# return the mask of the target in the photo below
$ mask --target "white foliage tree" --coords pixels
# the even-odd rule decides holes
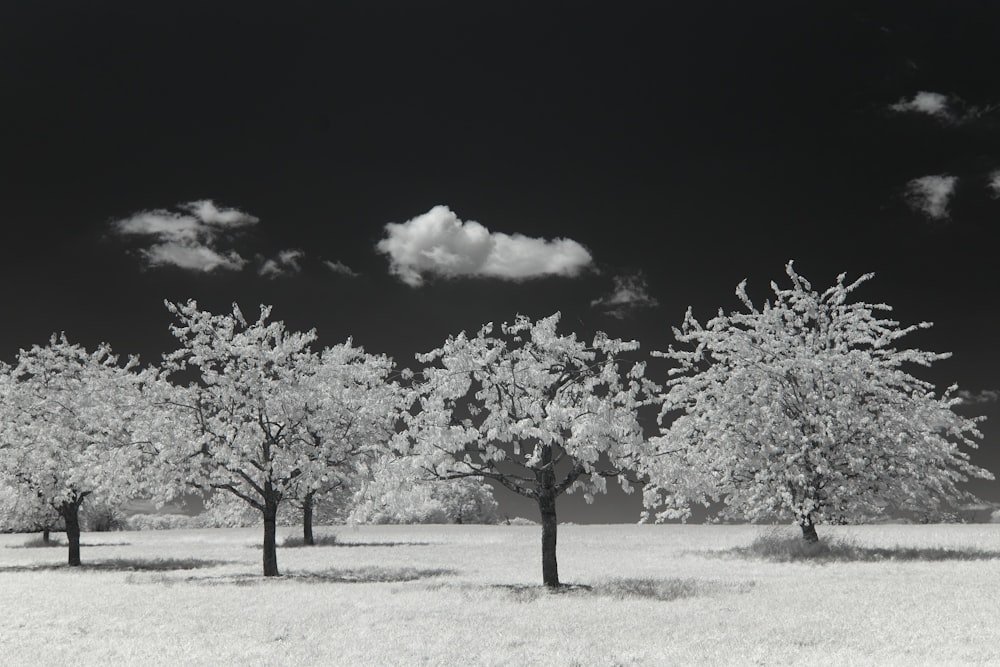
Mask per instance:
[[[489,323],[472,338],[463,333],[449,338],[442,347],[416,357],[425,365],[416,384],[418,405],[397,441],[404,452],[418,457],[425,473],[440,479],[482,478],[492,480],[538,503],[542,524],[542,578],[546,586],[559,586],[556,552],[556,498],[564,492],[583,491],[588,501],[606,489],[606,477],[615,476],[634,459],[644,440],[637,413],[648,398],[651,385],[643,376],[645,364],[628,358],[639,344],[610,338],[599,332],[590,344],[556,332],[559,313],[534,322],[523,316],[501,327],[497,336]],[[620,476],[623,487],[630,490],[629,482]]]
[[[21,350],[4,383],[4,396],[0,426],[0,475],[19,487],[20,495],[32,498],[32,504],[50,506],[64,521],[69,547],[68,561],[70,566],[80,566],[80,507],[88,497],[113,506],[144,493],[155,452],[144,432],[146,409],[145,390],[154,380],[151,370],[140,370],[134,356],[122,365],[106,344],[92,352],[68,342],[64,335],[52,337],[47,346]]]
[[[166,303],[179,322],[170,328],[181,346],[164,358],[165,375],[175,378],[194,375],[195,383],[176,389],[171,405],[178,424],[186,425],[186,433],[176,439],[166,456],[177,476],[202,489],[228,492],[261,513],[264,526],[263,575],[278,576],[275,536],[276,519],[281,502],[322,491],[331,474],[331,466],[345,466],[369,444],[353,440],[354,432],[328,408],[339,390],[332,380],[334,362],[324,365],[323,357],[309,349],[316,333],[289,332],[280,321],[269,322],[270,307],[261,306],[259,319],[249,323],[234,303],[231,313],[219,315],[200,310],[194,300],[183,304]],[[376,373],[386,365],[386,360],[366,357],[361,350],[354,350],[363,367]],[[365,422],[368,408],[375,412],[381,407],[374,404],[369,406],[353,405],[355,423]]]
[[[788,517],[799,524],[807,541],[817,541],[816,523],[841,522],[878,514],[893,506],[920,511],[935,510],[941,503],[971,497],[957,486],[969,477],[992,479],[992,474],[971,464],[966,450],[976,448],[977,422],[953,411],[960,402],[954,385],[940,394],[932,384],[910,373],[951,355],[900,347],[901,338],[930,324],[904,325],[878,315],[892,310],[888,305],[849,301],[854,291],[873,276],[869,273],[848,285],[843,274],[825,292],[816,291],[788,262],[786,269],[792,287],[782,288],[772,282],[773,298],[758,308],[746,293],[746,280],[735,290],[744,310],[719,314],[702,326],[688,310],[682,326],[673,333],[682,347],[661,354],[676,363],[662,397],[661,432],[643,466],[653,482],[646,489],[646,507],[660,509],[659,518],[686,516],[689,502],[724,501],[723,516],[752,519]]]
[[[414,458],[387,455],[370,465],[367,477],[359,486],[354,496],[349,517],[350,522],[367,524],[498,523],[498,505],[488,484],[473,478],[442,480],[427,479]]]
[[[50,532],[61,528],[62,522],[59,512],[36,493],[9,480],[0,479],[0,532],[41,532],[45,544],[50,544]]]
[[[300,388],[303,412],[299,427],[301,434],[316,456],[326,457],[316,466],[294,480],[288,494],[289,501],[302,511],[303,544],[313,545],[312,525],[314,509],[318,503],[347,497],[368,463],[386,450],[400,416],[403,396],[397,383],[392,380],[395,365],[390,357],[366,353],[349,339],[345,343],[325,348],[318,357],[312,374],[304,378]]]

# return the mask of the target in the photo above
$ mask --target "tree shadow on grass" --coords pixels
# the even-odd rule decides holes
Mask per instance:
[[[292,582],[308,584],[335,583],[339,584],[346,583],[399,583],[434,577],[457,574],[455,570],[439,568],[430,569],[408,568],[371,567],[357,568],[337,568],[314,572],[309,571],[297,572],[290,572],[278,577],[264,577],[258,574],[242,574],[214,577],[189,577],[186,581],[204,585],[234,585],[238,586],[261,585],[271,582]]]
[[[935,547],[870,547],[859,545],[849,539],[839,537],[823,539],[816,543],[809,543],[798,536],[775,533],[766,533],[756,538],[750,545],[712,553],[716,555],[763,559],[778,562],[814,562],[818,563],[843,562],[918,561],[924,562],[945,561],[974,561],[1000,559],[1000,552],[964,547],[957,548]]]
[[[673,578],[665,579],[641,578],[617,578],[592,585],[578,584],[564,584],[557,587],[549,587],[541,585],[505,584],[490,585],[488,589],[499,590],[517,602],[530,603],[547,597],[566,595],[572,597],[608,597],[621,600],[632,599],[650,599],[660,601],[670,601],[684,598],[735,593],[746,593],[754,587],[755,581],[727,581]]]
[[[0,567],[0,572],[63,571],[110,571],[133,572],[161,572],[198,569],[230,564],[231,561],[165,558],[161,559],[132,559],[124,558],[89,562],[85,561],[79,566],[71,567],[64,563],[54,563],[6,566]]]
[[[60,540],[51,540],[47,543],[39,539],[31,539],[20,545],[6,545],[5,548],[12,549],[56,548],[62,548],[64,549],[68,547],[68,543]],[[95,543],[87,542],[81,542],[80,547],[105,547],[130,546],[130,542],[108,542],[104,543],[100,542]]]
[[[334,535],[329,536],[317,537],[315,545],[305,545],[301,537],[287,538],[278,545],[279,548],[302,548],[325,547],[392,547],[415,546],[429,546],[434,543],[428,542],[347,542],[339,541]],[[248,546],[259,549],[263,548],[261,544],[254,544]]]

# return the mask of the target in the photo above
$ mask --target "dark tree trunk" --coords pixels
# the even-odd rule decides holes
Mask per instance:
[[[51,541],[50,536],[50,529],[46,527],[42,531],[42,536],[43,544],[46,546],[50,545]]]
[[[551,446],[543,446],[540,459],[541,468],[536,470],[537,490],[537,496],[542,526],[542,560],[543,582],[545,586],[556,587],[560,585],[556,555],[557,533],[555,474]]]
[[[550,587],[556,587],[560,586],[556,553],[557,541],[557,517],[555,503],[555,495],[549,487],[548,489],[539,489],[539,508],[541,516],[542,530],[542,568],[544,585]]]
[[[313,521],[313,506],[314,492],[308,492],[303,499],[303,545],[315,545],[312,527]]]
[[[279,576],[276,551],[276,519],[278,507],[278,498],[272,489],[270,483],[265,483],[264,508],[263,514],[264,526],[263,561],[263,573],[264,577]]]
[[[810,516],[807,516],[804,521],[800,524],[802,531],[804,540],[808,543],[818,543],[819,539],[815,526]]]
[[[61,506],[60,512],[65,522],[65,526],[68,543],[68,566],[81,566],[79,508],[82,500],[77,500],[65,503]]]

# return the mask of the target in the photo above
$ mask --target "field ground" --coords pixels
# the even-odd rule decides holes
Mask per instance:
[[[1000,663],[1000,525],[820,527],[821,537],[840,536],[872,549],[869,558],[777,563],[737,552],[768,528],[751,526],[560,526],[559,562],[562,581],[581,585],[556,594],[541,589],[539,526],[376,526],[318,528],[319,536],[336,533],[339,545],[279,549],[280,579],[261,578],[260,529],[218,529],[84,534],[83,569],[66,569],[64,548],[21,548],[29,535],[0,535],[0,664],[83,664],[225,664],[450,665],[927,664]]]

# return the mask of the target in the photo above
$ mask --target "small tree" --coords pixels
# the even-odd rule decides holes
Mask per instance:
[[[281,502],[303,491],[322,489],[323,476],[329,476],[331,462],[346,462],[360,450],[339,428],[343,425],[326,411],[326,401],[336,388],[322,382],[327,376],[320,357],[309,349],[316,333],[288,332],[280,321],[268,322],[271,307],[261,306],[259,320],[249,323],[234,303],[230,314],[217,315],[198,309],[196,302],[166,305],[180,322],[171,328],[181,347],[164,358],[164,374],[174,378],[193,373],[196,383],[175,389],[176,396],[169,403],[178,424],[186,426],[163,457],[179,477],[204,490],[214,489],[229,493],[260,512],[264,523],[263,575],[277,577],[276,519]],[[357,406],[354,418],[363,422],[368,406]]]
[[[992,479],[991,473],[972,465],[960,447],[976,448],[977,421],[956,414],[956,386],[938,395],[933,385],[910,374],[910,368],[929,365],[950,355],[896,347],[898,340],[930,323],[905,326],[875,314],[892,310],[888,305],[848,301],[853,291],[872,277],[870,273],[847,285],[843,274],[823,293],[817,291],[787,263],[791,287],[783,290],[773,283],[774,300],[758,309],[747,295],[744,280],[735,291],[745,311],[718,315],[702,327],[689,310],[675,339],[691,349],[673,349],[661,355],[676,362],[663,397],[661,437],[654,439],[654,454],[645,457],[645,469],[653,482],[646,488],[646,507],[666,506],[660,518],[686,514],[689,501],[723,500],[725,517],[795,519],[807,541],[818,541],[815,525],[821,522],[840,522],[880,513],[892,505],[918,511],[936,510],[942,501],[971,498],[956,486],[969,477]]]
[[[606,477],[615,476],[632,460],[644,439],[636,413],[645,402],[651,385],[643,378],[644,364],[622,358],[622,354],[637,350],[638,343],[611,339],[599,332],[589,346],[572,335],[558,335],[556,331],[559,313],[534,322],[520,315],[513,324],[504,324],[498,337],[489,323],[475,337],[451,336],[441,348],[416,357],[426,365],[415,387],[419,400],[419,411],[409,417],[406,431],[397,439],[404,451],[418,456],[425,472],[441,480],[475,477],[492,480],[538,504],[542,522],[542,578],[546,586],[559,586],[556,552],[557,525],[556,500],[562,493],[581,489],[589,503],[595,493],[606,491]],[[631,490],[627,480],[620,478],[624,489]]]
[[[61,336],[53,336],[48,345],[19,351],[18,362],[5,381],[0,430],[0,474],[19,487],[19,493],[55,510],[64,522],[69,548],[68,565],[80,566],[80,506],[90,497],[115,506],[146,491],[145,481],[154,454],[147,441],[136,435],[136,425],[142,423],[144,387],[154,379],[150,371],[139,371],[136,357],[121,365],[106,344],[91,353]]]
[[[304,474],[294,479],[287,495],[290,502],[301,510],[304,545],[314,545],[312,529],[314,510],[318,503],[348,496],[366,462],[376,458],[393,436],[400,414],[403,399],[399,386],[390,378],[394,373],[394,362],[387,356],[369,354],[349,341],[324,349],[315,361],[312,373],[301,381],[302,417],[297,427],[310,453],[321,458]]]
[[[61,518],[55,508],[36,493],[11,481],[0,480],[0,532],[41,532],[43,543],[48,546],[51,542],[50,533],[55,530],[62,530]]]
[[[462,478],[447,480],[422,480],[423,472],[417,467],[415,458],[387,455],[370,465],[367,478],[362,481],[354,495],[349,520],[354,523],[377,524],[469,523],[476,524],[494,524],[498,522],[498,505],[488,484],[473,478]]]

